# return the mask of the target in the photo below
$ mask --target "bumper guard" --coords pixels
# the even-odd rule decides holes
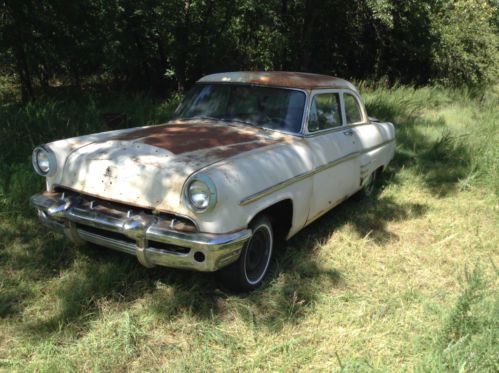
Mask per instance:
[[[43,224],[54,230],[62,232],[73,241],[77,243],[85,241],[127,253],[136,256],[141,264],[147,267],[160,266],[188,269],[207,272],[213,272],[237,260],[245,243],[251,236],[251,230],[247,229],[227,234],[215,234],[192,232],[184,232],[172,229],[168,223],[160,217],[142,212],[133,215],[129,213],[125,215],[106,213],[87,206],[83,207],[73,198],[65,198],[63,194],[51,193],[35,194],[31,199],[31,204],[37,209],[39,217]],[[154,247],[153,243],[158,243],[162,248]]]

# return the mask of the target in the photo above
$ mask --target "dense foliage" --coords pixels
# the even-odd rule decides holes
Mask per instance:
[[[498,0],[363,0],[355,1],[333,0],[104,0],[0,0],[0,68],[7,72],[15,73],[21,85],[24,99],[34,98],[34,88],[63,83],[80,85],[90,80],[125,83],[129,88],[182,89],[204,74],[219,71],[250,69],[294,70],[323,73],[358,79],[385,79],[420,84],[435,81],[451,85],[462,84],[480,84],[497,77],[498,15]]]

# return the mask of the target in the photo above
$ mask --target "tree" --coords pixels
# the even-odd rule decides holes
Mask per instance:
[[[435,81],[448,85],[463,84],[479,85],[497,78],[499,59],[497,55],[499,23],[498,0],[362,0],[356,1],[332,0],[74,0],[69,2],[60,0],[0,0],[0,62],[2,70],[15,72],[20,84],[23,101],[32,100],[39,88],[47,89],[54,78],[78,87],[91,81],[118,82],[130,89],[165,91],[174,89],[183,90],[204,74],[232,70],[289,70],[322,73],[357,79],[376,79],[387,77],[392,81],[419,84]]]

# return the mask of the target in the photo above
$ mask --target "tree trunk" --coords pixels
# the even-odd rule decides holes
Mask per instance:
[[[186,70],[187,56],[189,48],[190,19],[190,14],[191,0],[185,0],[184,7],[184,13],[182,22],[177,29],[177,36],[176,34],[178,49],[178,54],[176,66],[175,68],[176,72],[177,83],[177,87],[180,92],[184,91],[186,83]]]
[[[24,44],[17,44],[14,49],[14,54],[16,62],[16,69],[18,73],[21,86],[22,103],[25,103],[35,98],[34,94],[33,85],[31,74],[28,62]]]
[[[301,68],[303,72],[309,70],[310,66],[311,48],[312,34],[316,19],[318,15],[317,10],[317,5],[314,0],[307,0],[305,4],[304,18],[303,23],[303,29],[302,36],[303,34],[302,45]]]

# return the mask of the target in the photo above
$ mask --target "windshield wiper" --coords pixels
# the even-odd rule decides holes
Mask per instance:
[[[224,123],[225,121],[230,122],[234,122],[246,125],[260,129],[268,131],[272,130],[271,129],[267,127],[260,126],[254,123],[246,121],[239,119],[235,119],[235,118],[233,119],[223,119]]]
[[[173,118],[173,119],[182,121],[195,120],[201,120],[220,121],[224,121],[223,119],[209,116],[193,116],[191,117],[181,117]]]
[[[194,116],[186,119],[199,119],[206,120],[219,121],[223,121],[223,119],[210,116]]]

